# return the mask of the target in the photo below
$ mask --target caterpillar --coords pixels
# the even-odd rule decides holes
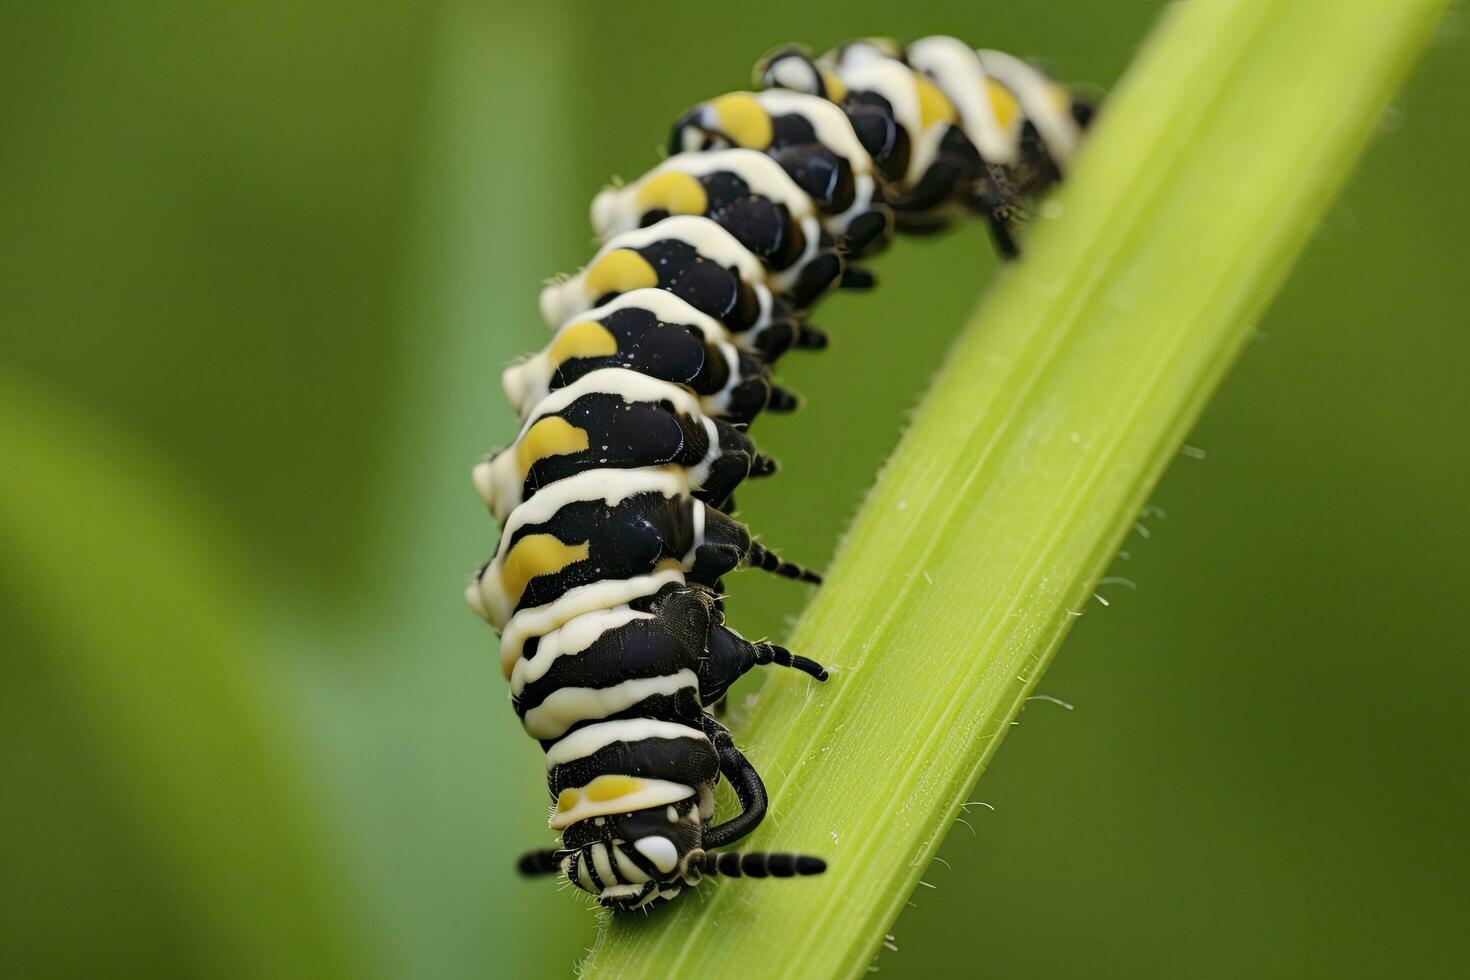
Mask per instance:
[[[812,305],[833,289],[869,289],[877,278],[857,262],[881,252],[895,232],[932,233],[965,213],[983,217],[1002,256],[1017,256],[1016,227],[1068,167],[1093,106],[1019,58],[934,36],[904,47],[885,40],[859,40],[814,59],[798,47],[777,48],[757,63],[757,90],[727,94],[689,108],[672,126],[668,158],[636,181],[600,191],[589,210],[600,247],[586,267],[543,288],[539,311],[554,333],[548,347],[507,367],[501,385],[522,422],[514,442],[475,465],[471,480],[502,532],[495,554],[473,575],[466,599],[500,636],[500,663],[518,719],[545,752],[558,848],[528,851],[517,865],[525,875],[559,874],[609,909],[625,912],[672,899],[707,876],[791,877],[819,874],[827,867],[819,856],[727,850],[762,822],[768,801],[761,777],[712,712],[737,678],[769,664],[828,680],[823,666],[766,640],[748,641],[724,621],[724,577],[746,566],[816,585],[820,576],[769,551],[733,515],[735,489],[778,468],[751,442],[748,427],[763,412],[791,412],[798,398],[772,381],[771,367],[787,350],[824,348],[828,335],[807,320]],[[740,811],[717,823],[714,790],[722,777],[734,790]]]

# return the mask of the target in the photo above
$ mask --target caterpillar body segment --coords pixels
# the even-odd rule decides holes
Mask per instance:
[[[867,44],[848,45],[830,62],[829,69],[845,91],[842,103],[852,116],[879,119],[902,135],[895,141],[905,151],[879,158],[879,166],[891,187],[904,190],[904,195],[888,195],[896,211],[920,209],[906,202],[948,148],[946,142],[957,123],[954,106],[932,81]]]
[[[769,363],[791,347],[818,348],[826,345],[825,336],[804,324],[793,307],[772,290],[765,267],[735,237],[710,218],[682,214],[612,238],[598,252],[588,266],[566,279],[544,287],[539,301],[543,317],[551,327],[634,289],[657,288],[673,293],[694,308],[722,322],[737,341],[760,352]]]
[[[803,310],[843,279],[844,262],[832,236],[820,221],[812,201],[774,160],[759,151],[739,148],[705,153],[682,153],[670,158],[629,186],[605,188],[592,202],[594,232],[605,242],[618,234],[655,223],[678,213],[712,218],[765,265],[769,286],[797,310]]]
[[[797,399],[771,382],[770,365],[790,347],[820,348],[826,337],[804,322],[808,309],[833,288],[869,288],[874,277],[854,260],[884,248],[895,231],[932,232],[969,213],[984,217],[1003,256],[1017,255],[1014,232],[1035,202],[1067,172],[1093,108],[1024,60],[932,36],[904,47],[882,39],[859,40],[816,58],[793,46],[774,50],[757,65],[757,89],[696,103],[672,127],[669,158],[629,185],[606,188],[591,203],[592,224],[601,246],[585,268],[544,288],[539,306],[553,334],[547,348],[506,368],[501,382],[522,423],[512,444],[474,467],[473,483],[503,532],[494,555],[472,576],[466,599],[501,634],[500,662],[517,716],[544,752],[558,848],[530,851],[518,863],[526,876],[558,874],[611,910],[629,911],[671,899],[705,877],[795,877],[822,873],[826,864],[815,856],[726,850],[761,823],[768,803],[760,775],[711,712],[738,678],[758,666],[777,666],[827,680],[823,666],[768,642],[747,640],[724,622],[724,577],[742,566],[813,584],[819,577],[769,551],[732,515],[732,494],[744,480],[774,473],[776,463],[758,451],[746,428],[763,412],[791,411]],[[735,792],[737,812],[717,815],[714,790],[723,778]]]
[[[738,343],[723,324],[667,291],[649,287],[626,293],[563,324],[547,348],[510,366],[501,376],[506,396],[524,421],[552,391],[573,383],[589,372],[611,367],[627,368],[654,379],[682,385],[698,397],[704,414],[738,424],[749,424],[762,410],[788,411],[794,408],[793,396],[772,386],[766,361]]]
[[[538,403],[512,446],[474,468],[474,483],[497,521],[505,522],[514,510],[545,486],[589,470],[675,466],[685,471],[694,497],[722,508],[737,485],[747,477],[773,473],[775,463],[757,453],[750,437],[730,423],[704,414],[697,398],[684,388],[623,368],[605,368],[588,374]]]
[[[496,555],[478,572],[479,607],[493,625],[502,628],[516,615],[528,612],[542,614],[569,596],[610,581],[626,581],[678,570],[687,580],[713,590],[724,575],[740,567],[755,567],[790,578],[813,581],[812,573],[775,558],[753,539],[744,525],[694,497],[686,469],[675,465],[656,468],[584,471],[543,488],[509,514]]]
[[[884,244],[892,227],[892,213],[883,199],[873,159],[841,109],[821,97],[805,93],[773,89],[760,92],[735,92],[693,107],[676,122],[670,140],[670,153],[699,152],[735,147],[758,150],[772,157],[807,195],[823,216],[825,225],[846,254],[856,257],[874,252]]]
[[[1015,101],[1017,111],[1009,126],[1010,137],[1020,142],[1017,165],[1027,165],[1029,155],[1032,165],[1044,170],[1041,157],[1056,171],[1058,180],[1070,165],[1095,110],[1091,102],[1049,78],[1039,68],[1006,52],[983,49],[976,52],[987,75],[1007,91]],[[1037,144],[1027,146],[1032,133]]]

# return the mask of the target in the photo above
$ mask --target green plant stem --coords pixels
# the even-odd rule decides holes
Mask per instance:
[[[771,814],[745,848],[817,852],[831,862],[827,876],[804,881],[720,883],[654,916],[613,921],[583,966],[589,977],[837,977],[862,975],[980,775],[1178,448],[1344,179],[1443,8],[1438,0],[1200,0],[1170,10],[1115,93],[1065,189],[1048,207],[1027,243],[1027,258],[1005,275],[956,346],[840,549],[825,586],[791,638],[791,647],[836,668],[823,688],[793,677],[772,678],[739,737],[772,788]]]

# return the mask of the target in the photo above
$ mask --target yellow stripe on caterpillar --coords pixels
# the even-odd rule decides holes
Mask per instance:
[[[516,542],[505,559],[500,575],[502,587],[510,606],[517,604],[531,580],[540,576],[554,574],[577,562],[587,560],[590,554],[590,542],[585,542],[575,545],[568,545],[549,533],[528,534]]]
[[[773,124],[770,117],[754,96],[748,93],[733,93],[713,99],[707,104],[710,111],[714,113],[719,129],[738,146],[754,149],[766,149],[771,145],[774,134]]]
[[[622,293],[641,288],[652,288],[658,285],[658,274],[647,261],[635,251],[619,248],[608,253],[588,268],[585,274],[585,290],[593,300],[611,293]]]
[[[650,210],[661,209],[673,214],[703,215],[708,208],[708,196],[702,184],[696,177],[677,171],[668,171],[649,178],[639,190],[637,196],[637,205],[640,212],[645,213]]]
[[[559,795],[549,823],[550,829],[561,830],[574,823],[594,817],[642,810],[674,803],[694,795],[695,791],[692,787],[674,782],[615,774],[606,774],[597,777],[584,787],[563,789]]]
[[[1021,114],[1019,105],[1010,90],[994,78],[986,77],[987,94],[994,118],[1002,131],[1010,131],[1018,121]]]
[[[522,482],[536,463],[550,457],[584,451],[589,448],[589,437],[586,431],[571,424],[559,416],[548,416],[536,422],[521,438],[516,448],[516,458]]]
[[[914,73],[913,78],[918,96],[921,128],[926,131],[932,126],[939,123],[955,124],[959,118],[952,103],[934,83],[924,76]]]
[[[580,358],[610,357],[618,352],[617,339],[600,322],[585,320],[570,325],[560,331],[548,349],[546,357],[551,366],[557,367],[569,360]]]
[[[821,72],[822,82],[826,90],[826,96],[830,101],[841,104],[847,93],[847,89],[835,73],[824,68]]]

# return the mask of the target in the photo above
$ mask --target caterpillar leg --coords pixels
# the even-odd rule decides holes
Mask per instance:
[[[1020,251],[1012,230],[1018,218],[1024,211],[1020,204],[1016,190],[1010,186],[1009,179],[999,168],[987,167],[985,175],[978,180],[975,190],[966,201],[969,208],[985,219],[995,248],[1002,259],[1013,260],[1019,257]]]
[[[754,348],[767,364],[773,364],[789,350],[821,350],[829,346],[829,339],[826,333],[818,328],[811,327],[797,320],[787,320],[773,323],[752,340]]]
[[[772,458],[757,452],[741,426],[733,426],[721,420],[715,420],[713,424],[718,434],[718,445],[712,448],[704,441],[686,436],[686,444],[699,454],[701,463],[712,452],[717,451],[718,455],[708,464],[702,481],[696,492],[698,497],[718,509],[730,514],[734,509],[733,492],[746,478],[761,478],[775,473],[778,465]]]
[[[827,348],[830,343],[829,336],[821,329],[804,324],[798,324],[792,346],[799,350],[822,350]]]
[[[770,388],[769,398],[765,410],[775,413],[788,413],[796,411],[800,405],[800,397],[783,388],[773,385]]]
[[[896,228],[907,237],[932,237],[950,230],[954,223],[947,216],[915,212],[899,214],[896,218]]]
[[[560,873],[562,852],[552,849],[535,849],[524,853],[518,858],[516,867],[519,874],[525,877],[541,877]]]
[[[893,217],[886,204],[882,204],[882,210],[878,210],[876,201],[875,208],[857,216],[847,224],[840,244],[848,258],[868,257],[882,250],[886,245],[892,230]]]
[[[1014,260],[1019,258],[1020,250],[1012,234],[1009,220],[994,214],[986,214],[987,224],[993,244],[999,256],[1005,260]]]
[[[828,672],[822,665],[811,659],[794,654],[786,648],[766,642],[760,642],[752,645],[756,651],[755,667],[769,664],[794,669],[807,674],[820,682],[825,682],[830,676]]]
[[[818,256],[808,263],[786,297],[797,310],[805,310],[828,291],[833,285],[843,277],[844,271],[842,258],[834,251],[829,251]]]
[[[801,566],[782,559],[752,539],[749,531],[744,525],[718,510],[705,507],[703,539],[695,550],[693,566],[688,569],[689,578],[696,583],[711,587],[726,573],[741,566],[758,568],[786,578],[817,584],[822,583],[819,575]]]
[[[748,476],[752,478],[764,478],[775,474],[779,468],[778,461],[769,456],[758,453],[752,457]]]
[[[1098,107],[1092,99],[1079,95],[1074,94],[1071,109],[1071,115],[1078,126],[1084,129],[1089,127],[1096,115]]]
[[[818,585],[823,581],[820,575],[798,564],[784,560],[757,542],[752,541],[746,560],[750,567],[754,567],[783,577]]]
[[[744,837],[756,828],[765,816],[768,800],[763,782],[757,771],[734,745],[732,736],[726,728],[713,718],[706,715],[703,721],[704,729],[718,753],[721,774],[729,781],[741,806],[741,812],[727,821],[709,828],[704,835],[703,843],[707,850],[727,846]]]
[[[830,676],[822,665],[808,658],[795,655],[783,647],[766,642],[750,642],[727,628],[717,625],[710,635],[707,657],[701,660],[699,671],[700,693],[704,705],[708,707],[721,701],[731,685],[746,673],[757,666],[773,665],[798,670],[823,683]]]
[[[849,265],[844,270],[840,284],[840,288],[848,290],[862,291],[874,288],[877,282],[875,273],[863,267]]]

